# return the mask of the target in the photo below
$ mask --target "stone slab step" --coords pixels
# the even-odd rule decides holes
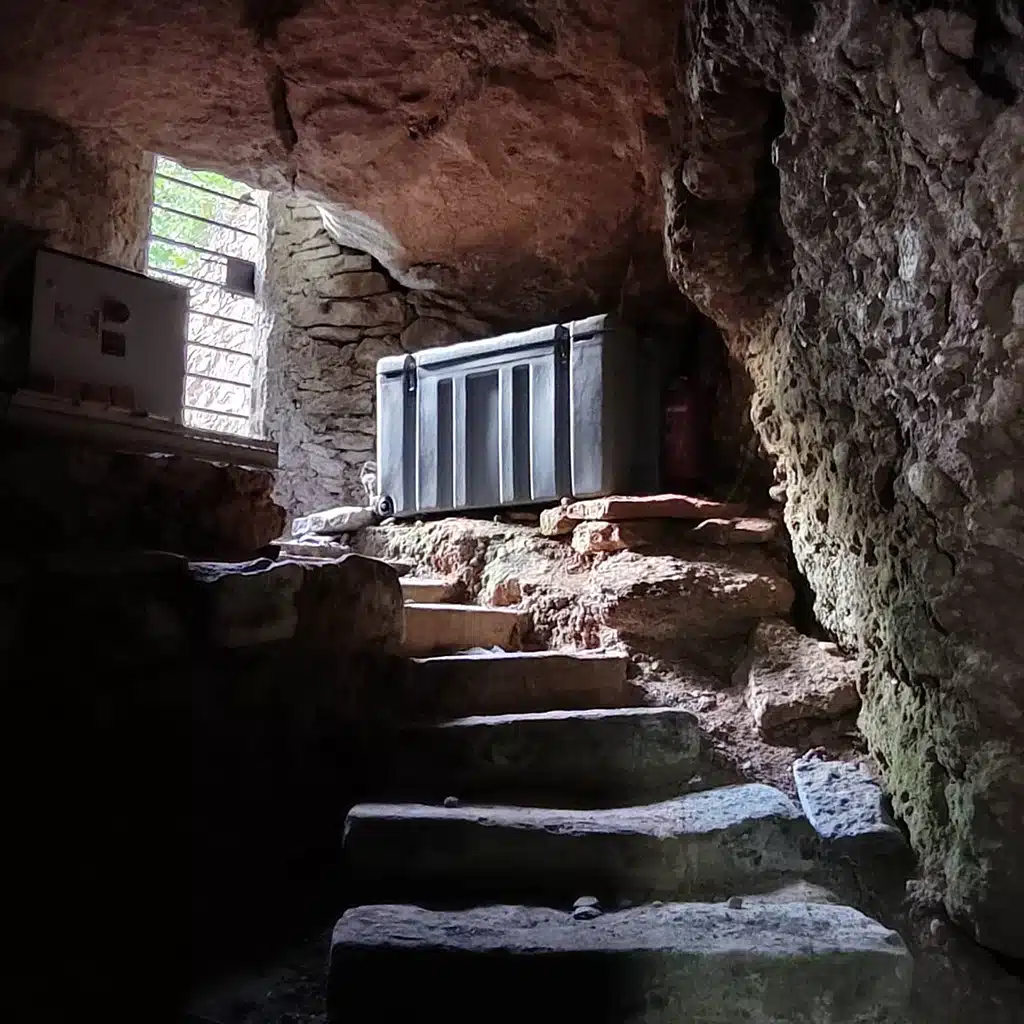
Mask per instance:
[[[513,609],[437,603],[406,604],[404,649],[407,654],[418,655],[440,650],[455,650],[478,647],[487,648],[518,649],[525,622],[524,614]]]
[[[716,897],[760,891],[808,872],[816,844],[815,833],[793,802],[784,793],[765,785],[751,784],[721,788],[648,805],[589,810],[470,805],[449,807],[420,804],[361,804],[351,809],[345,824],[344,855],[356,902],[392,901],[423,903],[502,900],[568,903],[581,894],[595,895],[611,905],[628,900]]]
[[[508,714],[592,708],[613,708],[638,703],[637,694],[627,681],[628,658],[623,655],[600,653],[565,654],[556,652],[495,652],[454,656],[438,656],[412,660],[408,666],[405,702],[413,717],[437,721],[468,715]]]
[[[403,595],[406,602],[423,603],[444,603],[454,594],[455,586],[446,580],[405,576],[400,579]]]
[[[460,1024],[482,1020],[550,1024],[583,1021],[655,1024],[750,1022],[756,1024],[875,1024],[903,1021],[910,994],[912,960],[898,935],[851,908],[821,904],[755,905],[733,910],[722,904],[672,903],[612,912],[584,922],[563,911],[539,907],[498,905],[448,913],[408,906],[361,906],[344,914],[332,935],[327,1013],[331,1022],[435,1019]]]
[[[605,805],[637,798],[652,799],[675,796],[700,786],[690,784],[700,767],[701,735],[696,717],[678,708],[618,708],[614,709],[561,710],[524,714],[474,716],[408,731],[397,745],[391,791],[410,798],[440,801],[450,795],[463,799],[496,799],[548,806],[568,806],[581,800]]]

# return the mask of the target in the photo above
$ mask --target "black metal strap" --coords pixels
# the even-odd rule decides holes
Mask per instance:
[[[410,355],[404,360],[403,371],[403,411],[402,434],[402,509],[410,509],[419,502],[416,492],[416,470],[418,458],[418,372],[414,356]]]
[[[558,497],[572,497],[571,449],[571,399],[570,362],[571,332],[567,326],[560,324],[555,327],[554,344],[554,436],[555,482]]]

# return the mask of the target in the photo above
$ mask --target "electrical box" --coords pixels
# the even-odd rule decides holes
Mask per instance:
[[[30,372],[34,378],[51,378],[54,382],[86,387],[94,393],[110,391],[130,395],[133,410],[176,422],[181,422],[189,298],[188,289],[129,271],[50,250],[40,250],[36,257],[30,342]]]
[[[382,513],[405,516],[419,513],[520,506],[571,498],[650,492],[658,488],[660,411],[656,363],[631,329],[605,314],[578,321],[379,360],[377,371],[377,454]]]

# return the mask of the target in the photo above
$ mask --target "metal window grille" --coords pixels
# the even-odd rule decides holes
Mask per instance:
[[[253,388],[256,357],[256,321],[255,266],[261,254],[260,209],[256,191],[213,172],[193,171],[165,157],[156,158],[146,268],[148,275],[184,285],[190,292],[183,409],[183,421],[187,426],[245,436],[257,434],[253,417]]]

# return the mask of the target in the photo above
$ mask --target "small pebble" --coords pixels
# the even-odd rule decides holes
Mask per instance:
[[[443,803],[444,807],[449,808],[455,808],[459,806],[459,799],[454,796],[449,796],[444,799]]]
[[[743,908],[744,902],[742,897],[738,896],[733,896],[728,900],[728,904],[729,909],[738,910]]]

